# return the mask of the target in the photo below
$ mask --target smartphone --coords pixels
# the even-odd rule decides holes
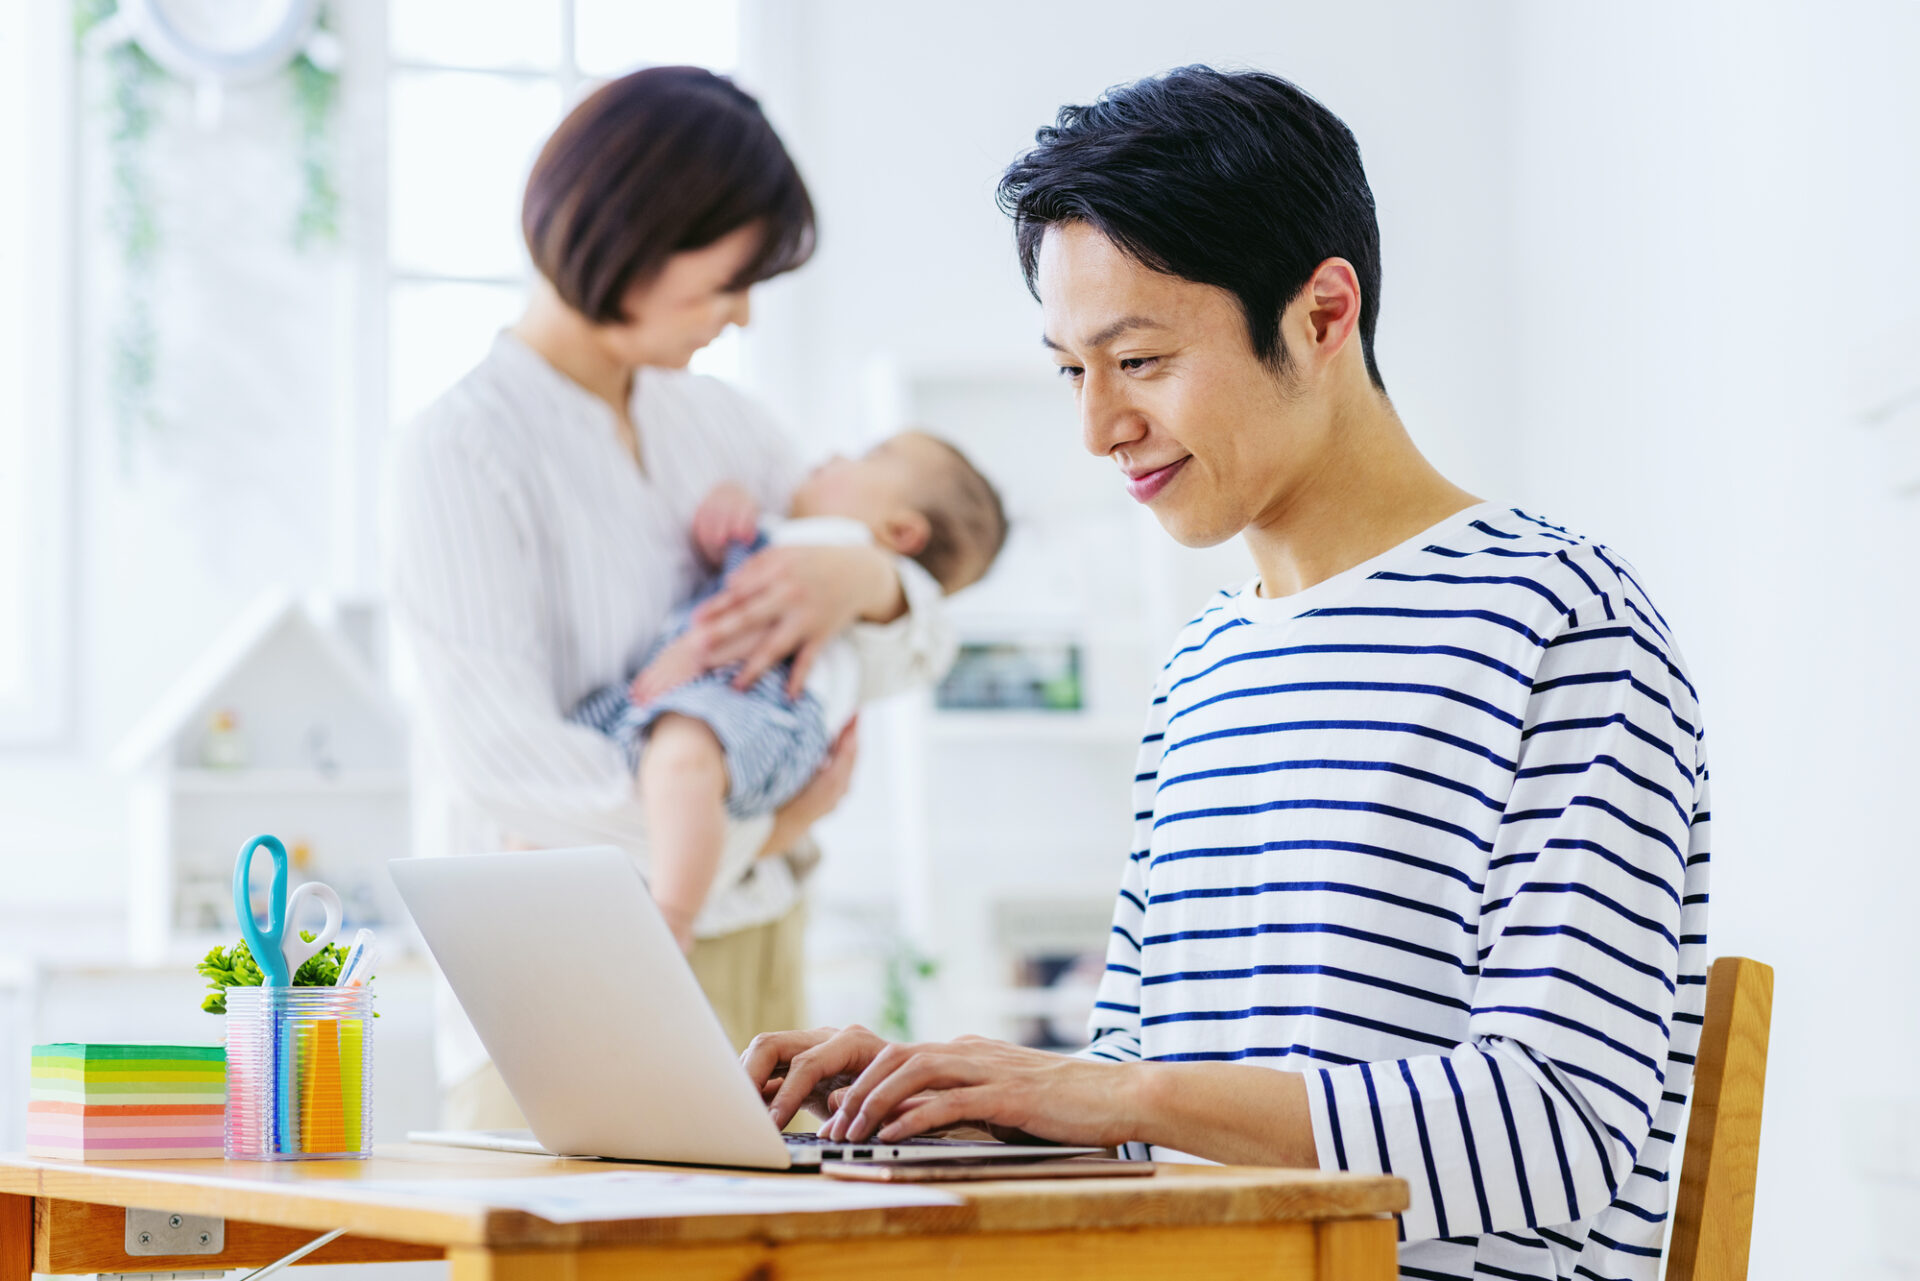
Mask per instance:
[[[1025,1179],[1152,1176],[1156,1171],[1156,1163],[1101,1157],[1079,1157],[1054,1160],[992,1160],[976,1162],[947,1161],[918,1163],[841,1161],[822,1163],[821,1172],[831,1178],[881,1182],[945,1182]]]

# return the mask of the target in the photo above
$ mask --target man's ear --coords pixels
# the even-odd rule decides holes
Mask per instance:
[[[1330,258],[1321,263],[1297,299],[1301,325],[1309,353],[1322,353],[1322,358],[1330,358],[1344,348],[1358,326],[1361,307],[1361,292],[1355,269],[1343,258]]]
[[[903,507],[885,518],[880,531],[882,544],[898,555],[913,556],[924,550],[930,537],[930,523],[924,513]]]

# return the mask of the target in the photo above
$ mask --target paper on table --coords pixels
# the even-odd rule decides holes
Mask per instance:
[[[830,1212],[908,1206],[962,1205],[960,1196],[919,1186],[831,1183],[821,1180],[694,1173],[626,1172],[519,1179],[409,1180],[370,1180],[351,1183],[353,1191],[473,1202],[530,1213],[556,1223],[743,1214]]]

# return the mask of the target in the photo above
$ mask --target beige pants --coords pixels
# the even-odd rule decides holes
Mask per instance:
[[[688,961],[736,1050],[742,1050],[758,1032],[804,1027],[804,905],[798,904],[777,921],[714,938],[697,940]],[[445,1091],[442,1124],[449,1129],[525,1129],[527,1123],[497,1070],[490,1062]]]

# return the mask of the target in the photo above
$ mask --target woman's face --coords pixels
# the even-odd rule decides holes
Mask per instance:
[[[622,302],[628,321],[598,327],[610,355],[629,367],[684,368],[695,353],[715,340],[729,324],[745,327],[750,319],[748,290],[734,284],[759,248],[764,230],[751,223],[702,248],[673,254],[656,275],[631,287]]]

